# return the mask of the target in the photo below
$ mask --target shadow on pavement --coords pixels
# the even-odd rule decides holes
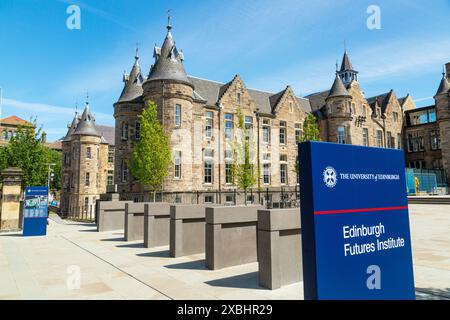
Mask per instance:
[[[117,238],[113,238],[101,239],[101,241],[106,241],[115,242],[119,241],[123,242],[124,241],[124,237],[121,237]]]
[[[151,257],[166,258],[170,258],[170,251],[168,250],[162,250],[164,251],[150,252],[146,253],[142,253],[136,254],[137,256],[144,257]]]
[[[130,244],[118,245],[115,247],[122,248],[143,248],[144,246],[144,244],[142,243],[134,243]]]
[[[207,269],[205,265],[205,261],[204,259],[202,260],[193,261],[181,263],[168,265],[164,266],[165,268],[174,269],[182,269],[201,270],[205,270]]]
[[[253,272],[230,277],[219,279],[208,281],[204,283],[218,287],[242,288],[245,289],[252,289],[269,290],[259,286],[258,272]]]

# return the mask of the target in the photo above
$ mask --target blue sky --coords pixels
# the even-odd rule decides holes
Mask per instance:
[[[420,106],[432,104],[441,77],[442,65],[450,60],[450,0],[421,1],[415,0],[317,0],[313,1],[293,0],[228,0],[165,1],[147,0],[0,0],[0,38],[2,42],[0,53],[0,86],[4,91],[2,117],[15,114],[25,119],[36,116],[51,140],[56,140],[65,134],[67,124],[73,117],[76,101],[82,110],[89,90],[90,103],[99,124],[114,125],[113,104],[119,96],[123,86],[121,74],[132,66],[136,43],[140,43],[141,64],[146,75],[153,61],[153,45],[160,45],[165,37],[166,11],[171,8],[174,39],[185,55],[185,68],[190,75],[225,82],[230,81],[235,74],[240,74],[248,87],[277,92],[291,85],[298,96],[302,96],[329,88],[333,82],[336,59],[341,61],[345,42],[353,64],[360,73],[359,81],[367,97],[386,92],[393,88],[399,97],[410,93]],[[72,3],[81,6],[81,30],[70,30],[66,27],[67,7]],[[381,10],[381,30],[369,30],[366,25],[368,5],[378,5]]]

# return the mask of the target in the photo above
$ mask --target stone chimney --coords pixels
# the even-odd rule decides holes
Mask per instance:
[[[46,139],[47,135],[46,132],[43,132],[41,137],[41,141],[44,145],[46,143]]]
[[[448,62],[445,66],[446,71],[447,79],[450,79],[450,62]]]

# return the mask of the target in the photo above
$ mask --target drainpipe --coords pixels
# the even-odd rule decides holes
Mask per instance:
[[[217,106],[219,107],[218,114],[218,143],[219,161],[218,166],[219,172],[218,177],[219,175],[219,187],[218,185],[219,196],[218,203],[221,204],[221,182],[222,184],[221,175],[221,167],[222,169],[221,162],[222,157],[221,150],[221,135],[222,137],[221,128],[221,117],[222,105],[220,104]]]

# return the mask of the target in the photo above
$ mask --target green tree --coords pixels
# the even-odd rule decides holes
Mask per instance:
[[[140,141],[135,144],[133,154],[131,169],[133,176],[137,178],[140,183],[148,187],[154,192],[161,188],[164,180],[167,176],[169,167],[172,164],[169,140],[157,118],[157,109],[156,105],[153,101],[149,101],[147,108],[145,108],[142,114],[138,116],[140,127]]]
[[[244,190],[245,196],[245,203],[247,203],[247,189],[255,185],[257,181],[257,175],[255,172],[254,160],[255,154],[255,147],[251,128],[245,128],[244,118],[240,109],[238,109],[237,112],[238,122],[237,127],[238,131],[236,137],[233,142],[233,155],[234,159],[233,168],[233,177],[239,188]]]
[[[319,128],[318,126],[316,117],[313,114],[309,113],[305,118],[303,126],[303,133],[299,142],[298,140],[297,143],[309,141],[321,141]],[[299,162],[297,157],[297,161],[295,163],[295,170],[298,177],[299,174]]]
[[[22,186],[32,186],[47,185],[48,169],[48,163],[55,163],[58,165],[54,169],[55,176],[54,181],[60,181],[60,170],[56,168],[61,167],[61,157],[58,152],[50,149],[43,144],[41,140],[41,129],[36,129],[26,126],[19,126],[15,134],[9,142],[9,144],[0,151],[0,163],[1,169],[8,167],[20,167],[24,172],[22,179]],[[31,120],[36,128],[36,118]],[[58,182],[54,186],[59,187]]]
[[[303,129],[303,133],[301,138],[301,142],[312,141],[321,141],[319,128],[317,122],[316,118],[313,114],[309,113],[306,117],[304,121]]]

